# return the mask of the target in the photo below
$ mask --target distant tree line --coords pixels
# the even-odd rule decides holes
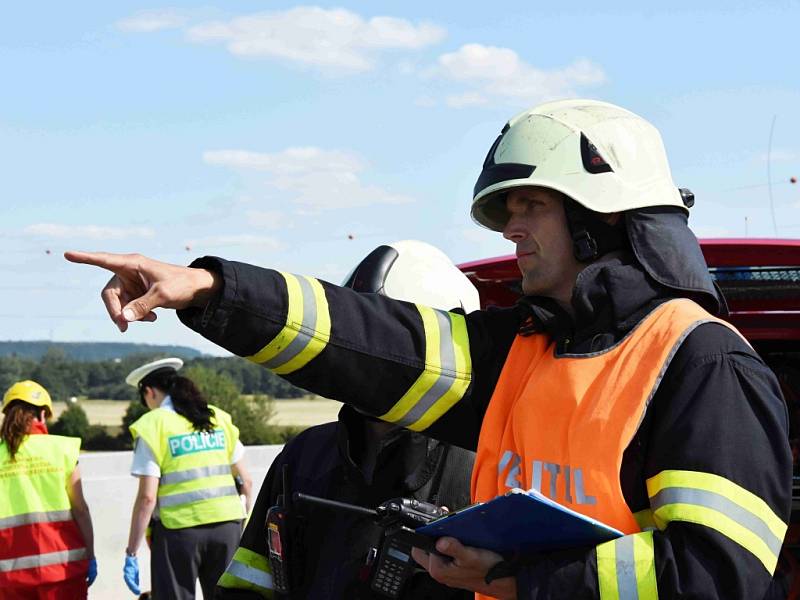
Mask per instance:
[[[301,431],[302,427],[274,425],[270,423],[275,411],[272,398],[259,394],[245,396],[230,376],[199,364],[192,364],[183,371],[199,388],[208,402],[228,412],[239,431],[240,439],[244,445],[265,444],[282,444]],[[49,425],[50,433],[82,438],[82,447],[87,450],[124,450],[132,448],[132,440],[128,427],[148,410],[137,400],[131,400],[118,428],[91,424],[80,402],[70,404],[55,422]]]
[[[0,356],[15,356],[37,360],[42,358],[45,353],[52,348],[58,348],[64,351],[68,358],[79,361],[99,361],[125,357],[134,354],[145,355],[161,354],[188,359],[199,357],[203,354],[195,349],[184,346],[168,345],[158,345],[123,342],[64,342],[42,341],[11,341],[5,340],[0,342]]]
[[[50,348],[37,360],[16,355],[0,356],[0,390],[4,391],[18,380],[31,379],[43,385],[55,400],[65,401],[73,396],[97,399],[132,400],[137,398],[136,390],[124,382],[125,377],[131,370],[148,361],[167,356],[166,354],[135,354],[113,359],[94,361],[82,361],[69,358],[63,348],[55,346]],[[264,395],[276,398],[296,398],[304,396],[306,392],[286,382],[266,369],[237,357],[199,357],[186,361],[186,368],[201,367],[217,374],[225,375],[240,393],[251,395]]]

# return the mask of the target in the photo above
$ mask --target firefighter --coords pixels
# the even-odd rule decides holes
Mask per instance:
[[[151,586],[154,597],[181,600],[193,600],[198,578],[205,598],[212,598],[214,586],[237,547],[245,514],[234,479],[241,476],[249,510],[252,483],[243,461],[244,450],[237,430],[228,413],[208,403],[191,380],[178,374],[184,362],[178,358],[165,358],[142,365],[127,375],[126,382],[138,389],[141,402],[150,410],[129,427],[135,441],[132,475],[138,478],[138,490],[133,509],[123,572],[125,583],[134,594],[140,594],[137,552],[152,518],[151,548]]]
[[[294,384],[353,405],[380,418],[478,451],[472,478],[472,499],[483,501],[516,487],[536,489],[559,503],[619,529],[626,535],[600,546],[506,558],[484,549],[465,547],[453,538],[438,539],[436,549],[450,560],[415,549],[414,556],[439,582],[499,598],[693,598],[762,599],[770,586],[790,512],[792,464],[785,407],[776,378],[738,332],[718,317],[726,310],[687,222],[693,196],[674,185],[660,134],[650,123],[626,109],[594,100],[564,100],[536,106],[508,122],[490,148],[474,190],[471,216],[515,244],[524,297],[512,308],[459,315],[363,295],[316,280],[211,257],[199,259],[186,269],[137,256],[69,253],[66,258],[107,268],[115,273],[103,292],[108,313],[122,330],[160,306],[176,308],[183,323],[236,354],[265,365]],[[291,352],[282,353],[281,339],[297,339]]]
[[[6,392],[3,398],[4,417],[0,431],[0,555],[0,600],[77,600],[87,598],[87,588],[97,577],[97,564],[94,554],[91,516],[83,495],[78,461],[81,439],[47,434],[46,419],[52,416],[52,402],[47,390],[33,380],[16,382]]]
[[[394,497],[408,497],[457,510],[469,503],[469,480],[474,453],[370,417],[344,405],[336,422],[309,428],[290,441],[271,465],[238,550],[219,582],[217,600],[269,598],[272,587],[268,577],[265,526],[267,510],[277,504],[278,496],[284,493],[282,479],[283,467],[288,466],[290,493],[301,492],[345,502],[374,507]],[[374,574],[368,568],[382,542],[383,530],[371,518],[302,504],[293,505],[287,541],[282,542],[288,552],[291,598],[318,600],[341,598],[354,600],[383,597],[370,589]],[[378,247],[361,261],[343,285],[363,293],[375,293],[401,300],[470,313],[479,308],[478,290],[441,250],[423,242],[408,240]],[[439,600],[469,600],[473,594],[441,585],[420,570],[405,584],[400,598]]]

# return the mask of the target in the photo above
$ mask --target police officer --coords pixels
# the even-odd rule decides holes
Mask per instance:
[[[264,522],[269,508],[277,504],[279,494],[299,492],[373,508],[392,498],[409,497],[455,510],[469,504],[469,479],[475,454],[365,415],[346,405],[340,411],[338,421],[309,428],[291,440],[271,465],[238,549],[219,582],[216,599],[257,599],[271,595]],[[291,585],[290,598],[314,600],[382,598],[370,588],[375,568],[375,551],[382,543],[383,529],[371,518],[295,502],[284,542]],[[440,249],[419,241],[407,240],[380,246],[361,261],[343,285],[363,293],[373,293],[426,305],[472,313],[480,307],[477,289]],[[420,569],[405,584],[400,598],[419,600],[468,600],[473,595],[437,583]],[[282,472],[288,466],[290,489],[283,491]]]
[[[414,556],[438,582],[499,598],[718,598],[748,600],[763,598],[771,583],[790,511],[792,464],[785,407],[776,378],[736,330],[722,320],[724,301],[716,290],[687,220],[693,197],[675,187],[659,132],[648,122],[623,108],[594,100],[565,100],[536,106],[508,122],[490,148],[474,190],[472,214],[476,221],[498,232],[515,245],[525,297],[513,308],[459,315],[362,295],[309,278],[301,278],[314,297],[304,295],[295,276],[211,257],[200,259],[189,270],[139,257],[99,254],[68,254],[69,259],[102,266],[116,273],[104,291],[109,314],[122,329],[158,306],[176,307],[184,323],[231,351],[263,364],[297,385],[356,406],[387,421],[477,450],[471,490],[474,500],[486,500],[513,487],[534,488],[582,514],[602,520],[626,534],[606,544],[508,560],[488,550],[463,546],[454,537],[437,540],[437,550],[450,560],[415,549]],[[291,355],[279,355],[277,341],[294,332],[303,333]],[[152,283],[145,292],[126,283],[136,272]]]
[[[4,600],[78,600],[87,598],[87,588],[97,576],[97,564],[94,556],[92,523],[88,507],[83,497],[78,459],[81,439],[48,434],[45,420],[52,415],[52,402],[48,392],[36,382],[28,380],[14,383],[3,396],[3,421],[0,431],[0,597]]]
[[[139,594],[139,568],[136,554],[149,523],[153,520],[151,546],[151,578],[153,597],[194,600],[196,583],[199,578],[204,597],[213,598],[213,588],[237,546],[245,513],[234,480],[235,475],[243,478],[248,509],[251,481],[242,461],[243,448],[238,439],[238,431],[227,412],[207,403],[192,381],[178,373],[184,362],[177,358],[165,358],[148,363],[132,371],[125,381],[138,389],[141,401],[150,410],[129,427],[136,443],[131,473],[140,480],[134,504],[123,573],[125,583],[134,594]]]

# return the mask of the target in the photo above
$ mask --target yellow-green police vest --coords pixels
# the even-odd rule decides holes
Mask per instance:
[[[204,524],[244,519],[245,514],[231,472],[231,457],[238,438],[238,429],[233,425],[229,414],[216,407],[209,405],[213,412],[212,423],[214,427],[212,433],[195,431],[190,420],[168,409],[158,408],[144,415],[129,427],[135,441],[139,437],[151,448],[161,470],[158,492],[159,517],[164,526],[171,529],[186,528]]]

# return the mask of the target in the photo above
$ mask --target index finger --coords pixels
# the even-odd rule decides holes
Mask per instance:
[[[71,251],[66,251],[64,254],[65,259],[74,263],[87,264],[100,267],[111,271],[115,271],[125,266],[126,262],[126,256],[121,254],[117,254],[105,252],[93,252]]]

